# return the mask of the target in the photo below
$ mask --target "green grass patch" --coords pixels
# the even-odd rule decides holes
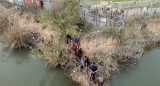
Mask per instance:
[[[132,0],[89,0],[92,1],[111,1],[116,2],[129,1],[134,1]],[[137,1],[145,1],[143,0],[134,0]]]

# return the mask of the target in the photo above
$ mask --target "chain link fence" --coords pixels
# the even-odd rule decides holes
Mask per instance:
[[[158,17],[160,14],[160,7],[156,8],[149,8],[145,7],[143,8],[127,9],[119,10],[121,9],[116,8],[112,8],[110,12],[111,13],[106,14],[106,13],[103,8],[97,9],[99,7],[95,7],[97,8],[90,10],[92,9],[82,8],[81,10],[81,14],[82,18],[93,23],[96,26],[104,26],[108,24],[113,24],[113,25],[118,27],[116,28],[120,28],[120,29],[124,27],[127,20],[129,20],[137,18],[143,18]],[[117,11],[118,11],[117,14],[115,14],[116,12]],[[117,16],[113,16],[113,14],[116,15]],[[119,24],[120,25],[115,25],[115,24]],[[122,11],[124,12],[122,13],[121,11]]]

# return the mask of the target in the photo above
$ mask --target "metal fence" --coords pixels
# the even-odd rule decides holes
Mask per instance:
[[[135,8],[139,7],[150,6],[156,4],[160,4],[160,0],[150,0],[138,1],[135,0],[131,1],[127,1],[117,2],[113,2],[112,6],[115,7],[128,8],[135,7]],[[85,0],[81,0],[81,4],[82,4],[86,7],[89,5],[96,5],[101,3],[101,1],[97,1]],[[108,0],[108,5],[110,3]]]
[[[124,10],[124,12],[122,16],[124,18],[120,19],[124,21],[124,23],[128,20],[134,19],[136,18],[140,18],[144,17],[145,18],[156,17],[160,16],[160,7],[158,8],[140,8]],[[82,18],[93,23],[95,26],[99,26],[103,25],[101,26],[107,25],[107,23],[108,19],[104,16],[99,15],[99,13],[97,12],[89,12],[89,9],[84,8],[83,10],[82,8],[81,14]]]

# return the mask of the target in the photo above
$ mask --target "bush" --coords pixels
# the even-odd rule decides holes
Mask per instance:
[[[39,19],[36,17],[38,16],[34,17],[34,22],[39,23]]]
[[[5,8],[9,8],[14,6],[14,5],[6,0],[0,0],[0,2]]]
[[[41,16],[41,22],[46,23],[48,23],[54,27],[57,27],[61,30],[59,31],[61,36],[64,37],[68,34],[71,34],[72,35],[76,33],[78,27],[77,24],[79,23],[80,15],[80,8],[78,3],[77,0],[62,0],[62,2],[61,3],[57,3],[55,4],[59,4],[54,8],[48,12],[43,13]]]
[[[20,28],[18,23],[14,23],[13,26],[10,27],[6,30],[5,30],[3,35],[6,42],[11,48],[29,48],[32,44],[33,41],[31,41],[32,37],[30,31],[25,31],[25,29]]]
[[[112,26],[108,26],[108,27],[104,29],[103,33],[107,35],[107,36],[111,36],[121,38],[121,37],[123,34],[125,30],[126,29],[122,29],[120,30],[116,29]]]
[[[51,40],[47,41],[42,41],[39,43],[37,45],[32,51],[34,54],[41,58],[46,59],[48,60],[48,64],[46,64],[50,67],[54,67],[58,66],[59,62],[64,62],[61,60],[67,60],[63,58],[69,57],[68,56],[68,47],[64,44],[60,43],[62,44],[56,43],[58,40],[57,40],[53,37]]]
[[[22,16],[23,12],[28,13],[30,13],[36,15],[41,12],[39,7],[36,6],[32,4],[28,5],[27,5],[20,8],[21,12],[20,13]]]
[[[42,26],[42,30],[46,29],[47,27],[48,26],[44,25]]]
[[[7,29],[9,22],[7,16],[5,15],[0,14],[0,32],[2,32]]]
[[[91,30],[95,27],[94,26],[93,24],[86,21],[82,19],[81,19],[79,23],[77,24],[79,28],[79,32],[80,31],[85,34],[91,31],[93,31]]]

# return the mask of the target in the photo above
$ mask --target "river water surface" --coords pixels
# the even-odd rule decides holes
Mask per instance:
[[[49,69],[45,66],[46,62],[35,57],[33,57],[29,51],[30,50],[15,50],[5,47],[4,46],[4,45],[0,43],[0,86],[76,86],[69,78],[64,75],[64,72],[60,69],[54,69],[56,70]],[[156,48],[145,52],[138,63],[138,64],[133,67],[129,67],[124,71],[120,72],[120,74],[113,76],[112,80],[110,81],[110,85],[108,86],[160,86],[160,48]]]
[[[0,43],[0,86],[75,86],[71,80],[67,77],[66,77],[61,69],[52,70],[45,67],[46,62],[37,58],[33,57],[29,51],[30,50],[14,50],[4,47],[4,45]]]
[[[138,64],[133,67],[130,67],[128,68],[124,71],[123,71],[119,74],[113,77],[111,81],[109,86],[160,86],[160,46],[159,48],[155,48],[145,52],[138,63]]]

